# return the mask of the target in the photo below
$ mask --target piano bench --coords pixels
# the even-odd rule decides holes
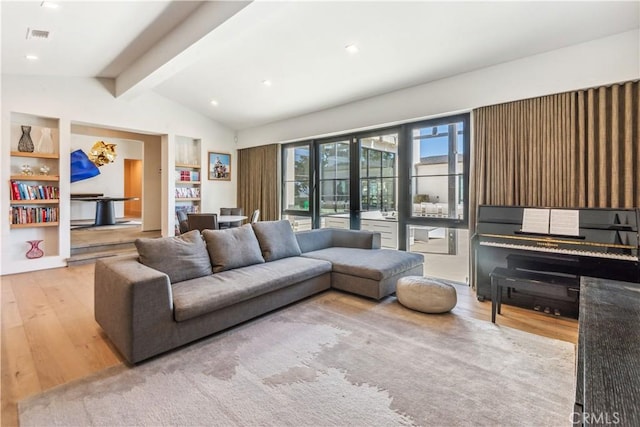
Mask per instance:
[[[497,267],[490,273],[492,306],[491,311],[491,321],[495,324],[496,315],[501,313],[502,288],[505,287],[520,291],[527,291],[535,294],[540,292],[542,287],[545,291],[553,290],[557,290],[559,297],[569,287],[579,288],[579,279],[576,277],[570,277],[538,273],[534,272]]]

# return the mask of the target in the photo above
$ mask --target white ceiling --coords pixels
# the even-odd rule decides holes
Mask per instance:
[[[116,79],[116,96],[133,96],[141,91],[151,90],[230,127],[239,130],[295,116],[563,47],[635,29],[640,27],[640,1],[498,2],[417,1],[411,2],[387,1],[304,1],[206,2],[170,1],[61,1],[57,9],[41,8],[41,1],[1,1],[2,74],[99,77]],[[51,31],[49,40],[26,39],[27,28]],[[359,53],[349,55],[344,46],[354,43],[359,47]],[[26,61],[25,54],[38,54],[38,61]],[[273,83],[269,88],[262,83],[266,78]]]

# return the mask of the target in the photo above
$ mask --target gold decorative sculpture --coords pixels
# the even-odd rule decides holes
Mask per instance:
[[[103,141],[97,141],[92,147],[88,155],[89,159],[97,166],[99,167],[114,161],[117,155],[116,156],[115,148],[117,144],[106,143]]]

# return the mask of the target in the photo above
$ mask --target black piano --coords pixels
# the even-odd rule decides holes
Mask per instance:
[[[476,232],[473,237],[473,275],[479,300],[491,299],[491,274],[498,266],[501,273],[515,271],[514,277],[522,277],[530,273],[533,282],[539,284],[524,291],[507,288],[503,289],[502,303],[523,307],[569,317],[578,318],[579,294],[579,278],[585,276],[629,282],[640,283],[639,242],[638,225],[640,221],[640,209],[583,208],[569,210],[574,213],[578,211],[579,231],[574,235],[523,232],[523,217],[526,207],[480,205],[478,213]]]

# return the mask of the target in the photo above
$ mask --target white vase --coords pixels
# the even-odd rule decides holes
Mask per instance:
[[[36,151],[42,153],[54,153],[54,146],[53,141],[51,135],[51,128],[42,128],[41,135],[36,147]]]

